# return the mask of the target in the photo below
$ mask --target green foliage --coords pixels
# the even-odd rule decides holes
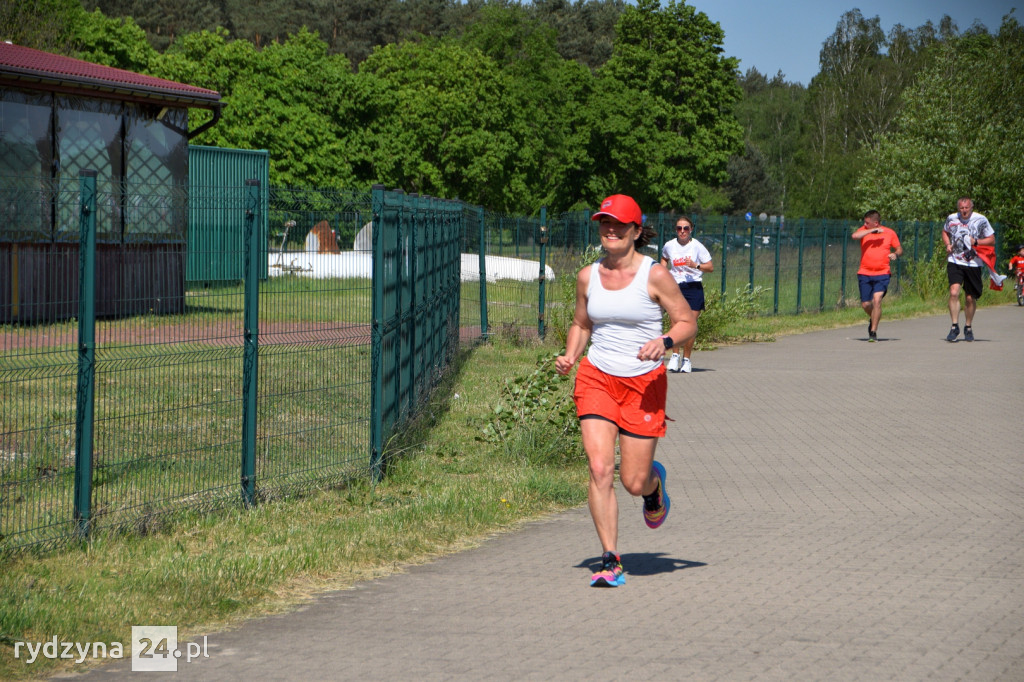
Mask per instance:
[[[932,219],[954,212],[956,199],[964,193],[973,196],[976,208],[994,222],[1024,223],[1024,138],[1019,134],[1024,127],[1024,78],[1024,28],[1011,16],[1006,18],[997,36],[976,32],[941,44],[934,63],[905,94],[902,109],[893,132],[881,138],[874,153],[875,166],[887,169],[883,174],[871,169],[861,175],[857,188],[861,196],[861,208],[870,205],[899,220]]]
[[[79,58],[95,63],[137,72],[148,72],[158,55],[148,42],[144,31],[129,17],[122,19],[105,17],[99,10],[83,15],[79,25],[78,35],[79,41]]]
[[[639,0],[636,7],[627,7],[618,25],[614,54],[600,70],[590,120],[593,131],[591,153],[602,173],[589,186],[592,197],[620,190],[636,198],[641,206],[655,208],[690,205],[696,197],[699,183],[718,184],[725,179],[728,157],[741,150],[742,132],[731,112],[741,94],[735,78],[738,61],[722,55],[721,45],[724,35],[720,26],[690,6],[671,0],[663,9],[656,0]]]
[[[539,0],[529,3],[511,3],[504,0],[346,0],[251,0],[81,0],[87,10],[99,9],[109,17],[132,17],[145,31],[152,46],[162,52],[186,34],[226,29],[230,38],[246,41],[259,48],[283,41],[304,28],[317,35],[328,45],[329,54],[345,54],[350,60],[353,68],[364,61],[377,47],[406,40],[457,36],[477,25],[485,11],[496,10],[523,13],[557,34],[557,49],[562,58],[595,70],[611,56],[616,23],[625,6],[624,0],[582,0],[574,3],[561,0]],[[31,4],[73,4],[80,7],[77,0],[26,0]]]
[[[727,339],[726,326],[739,319],[748,319],[757,316],[761,308],[760,299],[772,290],[761,286],[751,288],[748,284],[745,288],[737,289],[732,296],[723,296],[719,290],[706,290],[705,308],[698,321],[698,329],[696,343],[699,348],[707,349]]]
[[[744,96],[736,105],[736,116],[743,128],[747,146],[753,147],[762,158],[763,167],[771,184],[760,190],[768,196],[755,194],[751,197],[739,187],[730,190],[731,208],[734,213],[744,213],[749,210],[785,215],[789,209],[789,196],[795,181],[796,157],[801,141],[801,121],[806,101],[807,90],[801,84],[787,82],[781,71],[770,79],[753,69],[749,69],[740,81]],[[734,169],[730,167],[730,184],[739,185]],[[758,189],[756,185],[750,189]]]
[[[784,202],[786,216],[843,218],[860,212],[854,187],[858,178],[864,174],[886,175],[890,170],[872,155],[872,148],[879,136],[891,130],[901,106],[901,95],[925,67],[935,59],[934,46],[956,31],[947,16],[939,35],[930,22],[917,29],[910,30],[898,24],[887,35],[882,31],[879,17],[866,18],[856,9],[843,13],[834,32],[824,42],[820,55],[821,71],[812,81],[806,93],[801,119],[799,144],[787,154],[789,160]]]
[[[933,300],[948,292],[948,281],[946,273],[947,256],[942,240],[938,239],[934,247],[931,258],[922,258],[917,261],[909,261],[901,283],[901,294],[916,296],[923,300]]]
[[[371,158],[375,179],[386,184],[430,196],[456,197],[503,212],[512,208],[519,146],[509,124],[509,112],[515,110],[510,80],[492,60],[473,48],[465,48],[449,41],[427,41],[420,43],[407,42],[378,49],[363,64],[359,75],[378,97],[369,103],[375,113],[368,130],[372,145]]]
[[[461,45],[478,50],[492,59],[506,76],[507,100],[504,125],[511,134],[518,149],[516,162],[506,172],[504,191],[507,205],[526,206],[547,206],[555,213],[582,199],[588,200],[582,180],[593,170],[593,162],[587,153],[588,134],[581,111],[586,110],[593,88],[593,76],[587,68],[577,62],[564,60],[556,50],[556,32],[526,7],[486,5],[480,12],[477,21],[467,28],[460,41]]]
[[[176,0],[169,2],[146,0],[81,0],[87,10],[95,10],[109,17],[129,18],[143,30],[143,36],[155,50],[163,51],[178,37],[202,31],[215,31],[220,27],[232,25],[226,11],[226,2],[222,0]],[[270,16],[273,9],[263,2],[266,15]],[[280,17],[275,14],[275,18],[280,22]]]
[[[757,214],[764,212],[774,212],[779,210],[777,198],[778,189],[768,173],[766,160],[758,148],[748,141],[745,145],[744,154],[731,157],[728,164],[729,177],[724,186],[732,205],[737,213],[753,212]]]
[[[4,0],[0,5],[0,40],[6,40],[21,46],[75,57],[78,48],[79,38],[78,32],[85,13],[78,0]]]
[[[692,214],[711,215],[726,215],[733,206],[728,190],[723,187],[713,187],[701,182],[697,189],[697,195],[688,212]]]
[[[195,143],[270,151],[272,184],[293,186],[364,187],[377,182],[411,192],[460,198],[498,211],[534,214],[542,204],[554,213],[586,205],[611,192],[632,193],[649,212],[670,208],[720,212],[762,211],[794,217],[850,217],[869,205],[894,218],[932,219],[951,210],[952,199],[966,191],[993,221],[1021,225],[1024,145],[1021,130],[1021,29],[1011,14],[996,37],[980,26],[960,36],[950,17],[911,30],[897,25],[885,35],[879,17],[864,17],[858,9],[844,13],[820,52],[822,68],[808,88],[750,70],[740,78],[736,59],[723,55],[721,26],[683,2],[605,0],[510,2],[503,0],[269,0],[258,5],[244,0],[82,0],[90,15],[74,0],[28,0],[0,4],[0,27],[16,42],[217,90],[224,97],[224,117]],[[210,112],[194,111],[191,126],[210,120]]]
[[[1003,260],[1008,261],[1012,256],[1016,255],[1016,247],[1024,243],[1024,225],[1019,224],[1017,225],[1009,224],[1003,226],[1002,241]],[[1001,267],[996,269],[1001,271]]]
[[[556,213],[615,191],[632,192],[645,206],[691,205],[701,185],[715,186],[724,178],[726,160],[740,142],[740,130],[728,112],[740,93],[734,81],[735,61],[721,56],[722,29],[692,8],[673,2],[664,10],[651,1],[633,9],[616,0],[525,5],[486,1],[463,4],[446,0],[395,0],[374,4],[364,0],[306,4],[277,0],[253,13],[240,1],[187,0],[173,8],[137,0],[88,0],[117,16],[138,15],[140,24],[93,12],[75,35],[86,42],[85,58],[218,91],[224,106],[219,122],[192,142],[198,144],[270,151],[270,180],[276,186],[365,187],[375,182],[423,195],[455,197],[505,213],[535,214],[541,205]],[[582,32],[565,17],[584,17],[594,31],[606,31],[613,17],[622,17],[612,57],[597,79],[585,63],[561,56],[569,32]],[[354,65],[336,49],[354,34],[350,44],[378,47]],[[163,55],[146,45],[142,24],[155,44],[169,44]],[[192,128],[210,120],[211,112],[193,111]],[[227,25],[192,33],[196,26],[210,27],[220,16]]]
[[[539,355],[534,372],[507,380],[493,409],[492,415],[482,426],[479,440],[502,447],[506,455],[532,465],[564,465],[580,457],[579,424],[572,395],[573,383],[568,376],[559,375],[554,369],[555,355]]]
[[[528,7],[536,17],[557,31],[557,50],[564,60],[577,62],[591,70],[597,69],[609,59],[613,51],[616,24],[627,3],[622,0],[587,0],[572,2],[564,0],[533,0]]]
[[[226,32],[190,34],[175,44],[155,65],[156,75],[220,91],[224,105],[222,120],[193,142],[200,144],[237,148],[270,150],[271,183],[281,186],[350,187],[358,184],[355,167],[368,156],[368,139],[352,135],[364,115],[365,91],[350,72],[345,57],[327,55],[326,43],[304,29],[281,43],[275,43],[258,52],[250,42],[229,40]]]

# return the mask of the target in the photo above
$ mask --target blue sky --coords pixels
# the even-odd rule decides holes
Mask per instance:
[[[739,58],[741,73],[752,67],[771,77],[781,70],[788,81],[807,84],[818,72],[818,57],[823,42],[833,33],[840,18],[846,11],[856,8],[867,18],[878,16],[883,30],[888,32],[894,24],[900,23],[909,28],[915,28],[930,20],[936,25],[944,14],[950,15],[962,32],[978,19],[992,32],[998,31],[1003,16],[1016,6],[1015,18],[1024,24],[1024,0],[786,0],[782,2],[767,0],[687,0],[687,4],[706,14],[721,25],[725,33],[724,47],[727,55]]]

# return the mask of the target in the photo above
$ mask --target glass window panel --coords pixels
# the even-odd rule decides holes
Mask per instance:
[[[0,202],[0,239],[16,241],[31,241],[48,240],[52,233],[50,196],[49,192],[52,163],[52,138],[51,97],[47,94],[30,93],[12,89],[0,88]]]
[[[187,111],[183,109],[167,109],[146,105],[129,105],[126,109],[126,190],[125,241],[180,240],[185,239],[186,223],[184,193],[187,181],[188,141],[185,132],[187,128]]]
[[[81,170],[93,170],[97,171],[97,241],[120,242],[122,238],[120,188],[123,166],[122,141],[122,103],[103,100],[94,100],[78,97],[57,97],[57,144],[61,185],[62,190],[77,189]],[[78,216],[77,205],[72,210],[66,201],[58,210],[57,239],[78,239]]]

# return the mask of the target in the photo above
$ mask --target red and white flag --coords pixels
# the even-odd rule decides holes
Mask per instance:
[[[989,288],[1000,292],[1003,288],[1003,282],[1007,276],[997,274],[996,269],[996,258],[994,246],[988,245],[976,245],[975,250],[978,257],[985,265],[988,269],[990,275]]]

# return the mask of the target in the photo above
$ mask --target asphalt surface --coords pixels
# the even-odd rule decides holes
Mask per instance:
[[[664,527],[651,531],[643,524],[640,501],[620,493],[620,544],[627,584],[611,590],[588,587],[601,550],[585,506],[490,539],[480,547],[322,597],[292,613],[252,621],[232,631],[208,633],[204,658],[179,664],[174,680],[618,680],[1024,680],[1024,308],[1006,306],[979,310],[975,319],[976,342],[946,343],[947,317],[880,323],[878,343],[867,343],[867,324],[694,354],[693,374],[669,374],[668,414],[674,419],[656,457],[666,465],[672,508]],[[98,679],[147,678],[122,661],[83,676]]]

